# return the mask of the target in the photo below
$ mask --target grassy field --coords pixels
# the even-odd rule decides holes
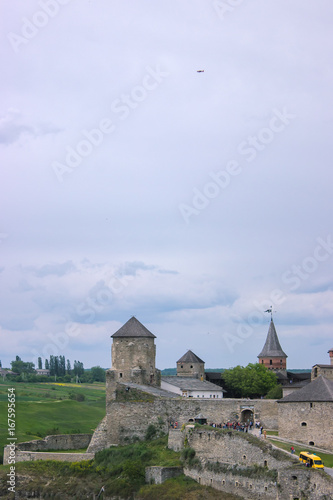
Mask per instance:
[[[329,467],[333,467],[333,455],[328,453],[316,452],[315,452],[322,460],[325,466]],[[269,442],[280,448],[281,448],[290,452],[290,449],[292,445],[291,443],[287,443],[279,441],[274,439],[270,439]],[[311,447],[302,446],[302,447],[295,445],[293,445],[295,449],[295,453],[298,457],[301,451],[311,451]]]
[[[16,419],[15,436],[18,442],[41,438],[51,434],[86,433],[92,433],[105,414],[105,384],[67,384],[45,383],[37,384],[29,383],[0,383],[0,453],[2,458],[4,445],[7,444],[8,432],[7,420],[8,412],[8,387],[15,388],[16,402],[15,400]],[[76,398],[84,399],[78,402]]]

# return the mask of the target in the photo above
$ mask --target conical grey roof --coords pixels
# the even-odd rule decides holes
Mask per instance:
[[[143,337],[147,337],[156,338],[155,334],[154,336],[144,325],[142,325],[134,316],[128,320],[122,327],[111,336],[112,338],[119,337],[137,337],[135,338]]]
[[[204,363],[204,361],[202,360],[197,356],[190,350],[189,350],[176,362],[179,363]]]
[[[282,349],[278,338],[273,320],[271,319],[267,336],[266,341],[262,350],[257,357],[284,357],[286,358],[287,356]]]

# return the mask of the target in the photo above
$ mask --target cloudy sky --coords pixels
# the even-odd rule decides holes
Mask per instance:
[[[29,0],[1,1],[1,66],[0,149],[2,174],[0,231],[1,279],[0,335],[2,365],[8,367],[17,354],[26,361],[58,354],[91,366],[110,367],[111,335],[133,315],[156,335],[158,368],[175,367],[178,359],[190,348],[206,362],[206,368],[243,366],[256,361],[267,336],[270,314],[263,311],[272,306],[277,331],[290,368],[309,368],[316,363],[329,363],[328,350],[333,346],[332,121],[332,31],[333,5],[331,0],[216,0]]]

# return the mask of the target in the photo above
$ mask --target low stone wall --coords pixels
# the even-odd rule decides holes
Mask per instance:
[[[48,452],[36,452],[15,450],[15,463],[19,462],[39,460],[53,460],[60,461],[77,462],[85,460],[89,460],[94,458],[94,453],[70,453]],[[4,447],[4,453],[3,464],[6,465],[13,463],[10,459],[9,450],[5,449],[9,447]]]
[[[47,436],[43,439],[8,445],[4,447],[4,452],[3,461],[4,465],[11,464],[22,461],[37,460],[52,460],[75,461],[89,460],[94,457],[94,453],[65,453],[51,452],[48,450],[71,450],[87,448],[91,440],[92,436],[89,434],[72,434],[70,435],[55,435]]]
[[[47,436],[43,439],[29,441],[17,444],[16,446],[18,450],[25,451],[37,451],[60,450],[66,450],[87,448],[91,440],[92,436],[91,434],[66,434],[62,435],[53,435]]]
[[[168,479],[176,477],[183,474],[183,468],[174,466],[175,467],[169,467],[154,466],[150,467],[146,467],[145,472],[145,477],[146,483],[153,484],[161,484]]]

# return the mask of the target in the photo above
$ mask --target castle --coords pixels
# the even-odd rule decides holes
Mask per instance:
[[[333,407],[333,381],[320,376],[319,382],[313,381],[304,385],[295,383],[293,392],[279,401],[262,399],[237,399],[223,397],[223,388],[204,380],[204,362],[190,350],[177,361],[177,377],[163,377],[155,365],[156,353],[155,336],[133,316],[116,332],[112,336],[112,369],[106,371],[106,416],[96,430],[88,451],[93,451],[114,445],[123,444],[138,439],[143,439],[149,425],[153,424],[164,432],[168,432],[171,423],[177,422],[179,426],[198,420],[198,416],[209,422],[223,423],[229,421],[247,422],[251,420],[259,420],[266,429],[278,429],[288,437],[297,435],[301,442],[333,450],[333,441],[329,414]],[[265,344],[258,357],[260,362],[278,374],[280,380],[290,383],[286,363],[287,356],[282,349],[277,335],[273,319],[271,319]],[[306,413],[306,422],[304,418],[305,407],[314,411]],[[296,432],[301,427],[301,434]]]

